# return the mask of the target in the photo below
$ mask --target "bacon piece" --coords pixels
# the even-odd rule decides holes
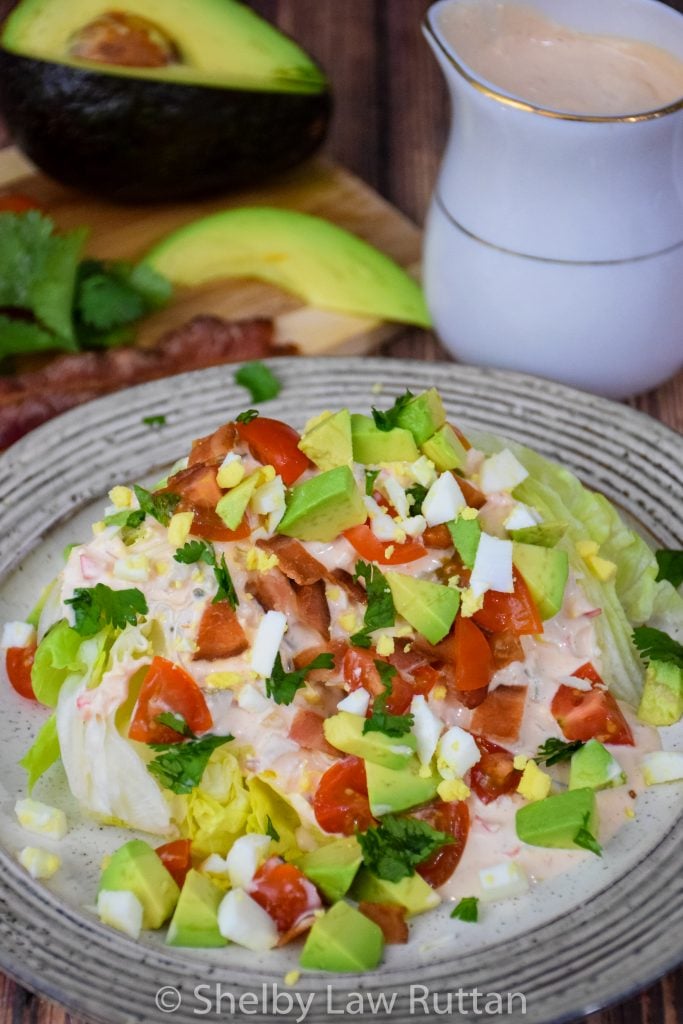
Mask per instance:
[[[338,568],[328,572],[327,579],[332,585],[336,585],[342,588],[346,593],[349,598],[357,603],[367,604],[367,594],[364,588],[358,581],[354,579],[352,574],[342,568]]]
[[[486,497],[476,486],[466,479],[460,476],[456,473],[453,474],[469,507],[479,509],[483,507],[486,502]]]
[[[330,745],[325,738],[323,726],[324,717],[311,710],[300,709],[296,714],[289,731],[289,738],[300,745],[303,749],[322,752],[332,757],[338,757],[339,751]]]
[[[487,637],[494,661],[495,670],[499,670],[516,661],[524,661],[525,657],[523,648],[519,637],[511,631],[509,630],[499,633],[494,633]]]
[[[207,605],[201,618],[197,640],[198,648],[193,656],[193,660],[206,660],[210,661],[222,658],[229,658],[243,653],[248,647],[248,641],[233,609],[226,600]]]
[[[237,440],[237,432],[234,423],[228,423],[223,425],[211,434],[196,440],[193,442],[188,462],[188,467],[192,467],[198,464],[220,465],[228,454],[234,447]]]
[[[404,907],[397,905],[367,902],[361,901],[358,907],[359,911],[379,926],[383,932],[386,944],[405,944],[409,937],[409,930],[405,919],[406,911]]]
[[[311,683],[327,683],[334,674],[341,675],[343,659],[349,647],[344,641],[333,641],[326,644],[304,649],[296,654],[293,659],[295,669],[299,670],[312,662],[317,657],[322,654],[331,654],[334,659],[334,667],[330,669],[317,669],[311,672],[307,677]]]
[[[453,547],[453,540],[446,524],[437,526],[429,527],[425,530],[421,538],[422,541],[426,547],[435,549],[444,550]]]
[[[293,585],[277,567],[266,572],[255,575],[248,581],[246,588],[247,592],[253,595],[265,611],[272,610],[278,610],[289,616],[297,615],[298,607],[297,597]]]
[[[462,704],[469,709],[473,709],[478,707],[486,700],[489,690],[489,686],[469,691],[462,691],[449,688],[450,693]]]
[[[216,477],[216,467],[207,465],[192,465],[170,477],[163,491],[180,495],[179,511],[192,510],[198,507],[214,510],[223,493],[218,485]]]
[[[502,740],[513,741],[518,739],[526,701],[527,687],[499,686],[488,695],[474,713],[471,724],[471,731],[475,732],[484,736]]]
[[[299,541],[285,536],[276,536],[268,539],[261,539],[256,542],[258,547],[277,556],[280,570],[296,584],[306,586],[316,583],[326,577],[327,571],[324,566],[307,551]]]
[[[331,616],[326,596],[324,581],[320,580],[315,583],[305,586],[293,584],[297,599],[297,612],[299,620],[305,625],[319,633],[325,639],[329,641]]]

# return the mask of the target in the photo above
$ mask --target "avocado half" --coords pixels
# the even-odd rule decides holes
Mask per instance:
[[[0,108],[19,147],[38,167],[62,183],[124,202],[164,201],[209,194],[255,182],[292,167],[310,155],[324,140],[331,111],[331,94],[325,74],[295,42],[236,0],[22,0],[5,22],[0,38]]]

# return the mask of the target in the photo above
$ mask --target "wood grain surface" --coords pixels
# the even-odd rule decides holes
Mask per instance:
[[[294,36],[326,66],[335,86],[336,116],[327,151],[370,184],[417,223],[422,223],[438,167],[448,125],[448,101],[436,66],[420,34],[420,22],[430,0],[252,0],[257,9]],[[683,1024],[683,970],[678,970],[637,997],[586,1018],[589,1024]],[[0,1024],[64,1024],[72,1018],[57,1007],[21,989],[10,980],[0,977]],[[631,404],[683,432],[683,373],[675,379],[658,390],[633,400]],[[423,332],[409,331],[381,346],[384,355],[422,359],[447,359],[435,338]],[[683,948],[683,936],[671,934],[671,943]],[[0,18],[13,4],[0,0]],[[0,145],[10,141],[0,125]],[[683,0],[671,4],[683,11]]]

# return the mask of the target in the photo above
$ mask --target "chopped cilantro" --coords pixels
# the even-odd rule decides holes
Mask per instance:
[[[156,716],[156,720],[159,724],[167,726],[182,736],[191,738],[195,738],[194,733],[192,732],[183,716],[170,712],[163,712]]]
[[[453,837],[432,828],[428,823],[415,818],[385,815],[378,826],[357,835],[366,867],[378,877],[393,882],[398,882],[415,874],[415,867],[430,857],[432,853],[443,846],[454,843]]]
[[[152,427],[162,427],[166,425],[167,419],[165,415],[151,415],[143,417],[142,422],[145,425]]]
[[[656,552],[656,558],[658,566],[658,574],[656,578],[657,582],[664,581],[668,581],[676,588],[680,587],[683,582],[683,550],[660,550]]]
[[[320,654],[307,665],[301,669],[290,672],[284,670],[279,652],[275,659],[272,676],[266,680],[266,695],[274,700],[278,705],[287,705],[291,704],[297,691],[305,684],[306,677],[310,671],[320,669],[333,669],[335,660],[331,654]]]
[[[201,561],[210,566],[216,565],[215,551],[212,545],[204,540],[190,540],[181,548],[177,549],[174,555],[174,560],[182,564],[194,564]]]
[[[393,626],[395,622],[395,610],[391,591],[384,576],[377,566],[363,561],[358,561],[353,579],[357,580],[362,577],[365,581],[368,601],[365,613],[363,629],[358,633],[352,636],[350,640],[353,645],[366,648],[371,646],[369,634],[377,629]]]
[[[393,691],[392,679],[398,672],[392,665],[377,659],[375,665],[385,688],[383,692],[374,699],[371,716],[365,720],[363,727],[363,734],[370,732],[380,732],[393,738],[397,738],[410,732],[414,724],[413,714],[397,715],[386,712],[386,704]]]
[[[683,669],[683,645],[676,641],[663,631],[650,627],[637,627],[633,633],[633,642],[646,662],[653,661],[672,663]]]
[[[77,280],[74,317],[78,339],[82,347],[110,347],[131,341],[133,336],[131,328],[134,323],[153,310],[166,304],[171,295],[171,284],[150,267],[142,264],[136,266],[120,261],[105,262],[87,259],[80,264]]]
[[[476,897],[466,897],[461,899],[452,911],[450,915],[451,918],[458,919],[464,922],[477,923],[479,918],[479,899]]]
[[[538,749],[534,759],[539,764],[545,763],[548,767],[567,760],[570,760],[574,753],[584,746],[584,741],[565,742],[559,739],[551,737],[546,740]]]
[[[244,364],[236,371],[234,376],[235,382],[249,391],[253,402],[263,402],[274,398],[281,392],[281,384],[268,367],[260,361],[254,361]]]
[[[398,418],[401,412],[414,396],[408,389],[404,394],[397,398],[393,406],[388,410],[382,411],[372,408],[372,414],[375,424],[379,430],[387,432],[398,426]]]
[[[245,424],[249,423],[259,416],[259,411],[252,409],[250,409],[242,413],[237,416],[235,422]]]
[[[280,841],[280,836],[273,824],[270,816],[267,816],[266,827],[266,833],[273,841],[278,842]]]
[[[602,855],[602,848],[595,837],[594,837],[588,828],[590,814],[586,813],[583,820],[583,824],[575,836],[573,841],[578,846],[588,850],[601,857]]]
[[[221,561],[214,564],[214,573],[218,586],[217,592],[212,602],[215,604],[222,601],[227,601],[233,610],[238,606],[239,602],[237,594],[225,560],[225,555],[221,555]]]
[[[137,529],[141,525],[145,518],[146,514],[142,509],[129,510],[125,509],[105,517],[104,522],[106,526],[115,526],[123,528]]]
[[[420,515],[422,512],[422,506],[428,492],[427,488],[420,484],[416,484],[406,490],[410,500],[410,509],[411,515]]]
[[[219,747],[231,741],[234,737],[229,736],[207,736],[201,739],[191,739],[184,743],[160,744],[151,744],[152,749],[159,755],[146,765],[150,773],[154,775],[164,788],[181,795],[190,793],[199,785],[211,755]]]
[[[367,496],[372,496],[374,492],[374,484],[379,474],[379,470],[365,470],[365,491]]]
[[[167,527],[174,512],[180,500],[180,495],[169,493],[152,493],[138,485],[134,485],[134,491],[141,509],[146,515],[150,515],[162,525]]]
[[[145,615],[148,611],[146,599],[139,589],[114,590],[103,584],[98,584],[93,588],[76,588],[73,598],[64,601],[73,607],[75,618],[74,628],[81,636],[88,637],[93,636],[108,624],[119,630],[136,623],[138,615]]]

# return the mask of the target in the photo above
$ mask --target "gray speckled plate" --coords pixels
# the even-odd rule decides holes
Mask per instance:
[[[607,846],[605,858],[586,860],[572,873],[537,884],[529,896],[488,907],[483,923],[473,926],[450,920],[445,908],[416,920],[408,946],[390,948],[382,970],[361,977],[304,974],[293,989],[285,987],[284,976],[296,963],[296,951],[290,948],[260,957],[234,947],[212,952],[166,949],[162,938],[148,932],[139,944],[100,925],[92,910],[100,859],[122,841],[122,834],[86,821],[65,794],[61,768],[53,769],[37,795],[66,807],[71,828],[60,849],[65,865],[48,887],[31,881],[13,858],[27,840],[13,819],[13,802],[25,785],[18,762],[43,713],[6,690],[1,694],[0,739],[0,966],[24,984],[91,1018],[107,1022],[176,1020],[184,1023],[204,1017],[321,1022],[365,1013],[386,1021],[426,1020],[473,1009],[473,990],[483,1018],[541,1022],[568,1020],[641,988],[683,959],[683,787],[657,787],[638,798],[636,822],[627,823]],[[450,365],[373,359],[277,360],[276,371],[284,384],[281,397],[267,406],[267,413],[300,425],[312,414],[346,405],[360,412],[379,401],[371,386],[381,382],[383,405],[405,390],[439,386],[451,415],[463,424],[513,437],[570,466],[590,485],[606,493],[663,545],[683,547],[683,442],[667,428],[630,409],[538,379]],[[189,442],[245,408],[246,394],[233,384],[233,368],[221,368],[147,384],[88,404],[42,427],[0,457],[0,500],[3,509],[0,542],[0,619],[22,617],[31,605],[36,591],[59,569],[63,544],[86,536],[110,485],[155,474],[185,452]],[[167,426],[153,431],[141,422],[149,414],[166,414]],[[683,748],[680,730],[668,730],[666,746]]]

